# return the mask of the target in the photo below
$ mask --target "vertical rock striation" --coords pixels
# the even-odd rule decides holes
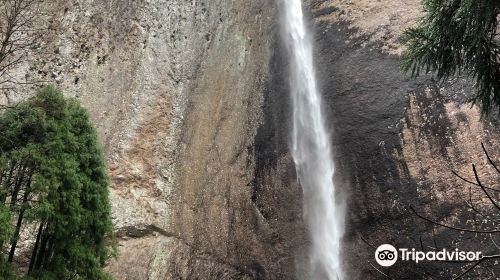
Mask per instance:
[[[287,133],[276,134],[275,127],[286,123],[287,116],[273,111],[287,109],[278,100],[288,100],[273,91],[273,68],[282,68],[285,61],[276,62],[277,53],[273,49],[278,43],[278,11],[272,1],[144,0],[136,1],[73,0],[47,2],[45,8],[49,16],[43,23],[49,28],[40,47],[28,61],[13,74],[31,81],[44,81],[56,83],[67,95],[77,97],[89,111],[98,131],[106,157],[111,185],[112,217],[118,241],[118,258],[110,261],[106,269],[118,279],[292,279],[295,274],[295,254],[304,243],[301,210],[300,190],[294,183],[293,167],[287,152]],[[9,94],[7,102],[14,102],[29,95],[33,90],[24,88],[16,93]]]

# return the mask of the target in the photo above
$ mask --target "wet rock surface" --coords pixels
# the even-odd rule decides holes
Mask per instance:
[[[410,206],[429,217],[443,223],[472,228],[478,225],[464,202],[469,186],[451,173],[452,169],[473,179],[471,164],[475,162],[486,180],[493,184],[498,181],[493,169],[487,163],[481,148],[482,141],[498,159],[500,152],[498,145],[498,119],[493,117],[481,119],[478,108],[466,103],[473,90],[470,81],[459,77],[442,84],[437,84],[430,76],[411,79],[401,73],[398,56],[388,54],[383,43],[370,39],[374,35],[359,30],[350,22],[328,13],[342,13],[341,8],[325,11],[320,1],[313,1],[313,10],[318,78],[324,97],[324,109],[330,121],[337,170],[335,175],[339,187],[347,202],[345,249],[345,266],[351,278],[387,279],[371,265],[379,268],[373,257],[375,249],[371,247],[386,243],[401,247],[429,250],[433,247],[467,250],[479,249],[490,253],[492,244],[487,236],[477,236],[471,233],[455,232],[431,225],[410,212]],[[381,270],[394,279],[447,279],[452,275],[458,275],[462,270],[460,265],[428,262],[417,265],[399,262],[394,267]],[[494,279],[498,269],[491,262],[481,275],[471,274],[486,279]],[[484,203],[484,194],[475,188],[471,195],[479,204],[492,211],[491,204]]]

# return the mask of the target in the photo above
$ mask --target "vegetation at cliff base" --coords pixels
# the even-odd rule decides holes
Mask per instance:
[[[108,183],[102,158],[95,131],[84,108],[76,100],[65,98],[61,92],[52,87],[45,87],[35,96],[0,113],[0,243],[3,254],[0,258],[0,279],[15,279],[9,264],[16,261],[16,267],[23,267],[22,259],[30,259],[25,265],[25,274],[31,278],[40,279],[109,279],[109,276],[102,271],[102,267],[112,252],[110,238],[112,227],[109,216]],[[22,253],[18,253],[21,235],[27,235],[33,241],[31,246],[24,244]]]
[[[465,72],[475,79],[476,94],[472,98],[473,102],[480,105],[483,113],[489,113],[492,109],[500,107],[500,47],[499,28],[500,0],[423,0],[425,15],[416,26],[406,30],[404,41],[409,45],[403,59],[403,69],[417,76],[421,71],[430,72],[435,72],[438,79],[443,80],[457,73]]]

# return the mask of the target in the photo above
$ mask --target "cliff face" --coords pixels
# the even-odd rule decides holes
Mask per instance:
[[[279,3],[264,0],[248,1],[75,0],[58,1],[47,4],[49,30],[40,49],[16,74],[21,77],[54,82],[69,96],[78,97],[90,112],[104,149],[111,183],[112,217],[118,241],[118,257],[105,268],[118,279],[304,279],[307,268],[307,233],[302,222],[301,190],[296,181],[293,163],[288,151],[289,128],[288,63],[280,36]],[[472,88],[461,78],[438,87],[428,76],[413,81],[400,73],[397,54],[403,50],[398,40],[402,29],[412,23],[419,12],[418,1],[337,1],[315,0],[306,2],[315,38],[316,62],[334,147],[337,170],[335,180],[348,206],[345,243],[345,267],[352,280],[363,277],[384,278],[371,267],[373,251],[360,237],[376,245],[386,243],[415,248],[420,237],[428,244],[432,243],[430,226],[415,218],[408,210],[409,205],[458,222],[469,219],[462,211],[460,196],[468,189],[448,171],[454,169],[470,176],[469,165],[475,162],[489,173],[479,147],[482,140],[498,158],[498,125],[494,119],[480,119],[478,109],[462,104]],[[399,265],[389,271],[393,278],[404,278],[432,271],[436,266],[412,267]],[[444,247],[454,240],[466,240],[469,236],[452,236],[443,231],[435,234]],[[8,97],[11,103],[26,96],[11,93]]]
[[[481,118],[478,108],[465,102],[473,94],[472,81],[460,76],[442,84],[436,83],[429,75],[411,79],[400,72],[398,55],[405,49],[398,43],[403,30],[414,22],[420,13],[419,1],[316,1],[310,2],[316,41],[316,51],[319,79],[325,99],[325,111],[329,115],[337,165],[336,178],[348,204],[346,221],[347,229],[344,246],[345,266],[352,278],[387,279],[370,265],[377,266],[373,256],[375,249],[370,247],[388,243],[400,248],[440,248],[491,251],[492,244],[489,237],[447,230],[424,221],[410,211],[410,206],[430,218],[443,223],[467,228],[481,226],[478,222],[481,218],[471,212],[466,203],[471,185],[457,178],[451,171],[456,171],[469,180],[474,180],[471,164],[476,164],[483,180],[491,185],[499,181],[480,147],[483,142],[495,160],[500,156],[498,145],[499,125],[497,116]],[[432,262],[414,264],[399,262],[394,266],[382,271],[394,279],[446,279],[461,272],[461,266]],[[475,205],[495,213],[481,189],[472,186],[471,195]],[[494,278],[493,274],[486,275],[483,270],[480,279]]]
[[[261,128],[266,122],[263,110],[264,93],[272,100],[270,87],[272,49],[277,37],[277,10],[274,3],[266,1],[56,1],[45,6],[50,16],[45,23],[49,28],[41,47],[17,73],[21,77],[54,82],[69,96],[76,96],[89,111],[98,131],[106,157],[111,185],[112,218],[118,241],[118,258],[109,263],[106,269],[118,279],[282,279],[295,277],[295,252],[303,242],[300,190],[288,173],[293,169],[290,160],[281,156],[287,144],[280,137],[280,151],[257,152],[256,141],[267,147],[268,135],[275,133],[268,128]],[[9,94],[12,103],[26,95]],[[277,161],[269,165],[262,163],[270,156]]]

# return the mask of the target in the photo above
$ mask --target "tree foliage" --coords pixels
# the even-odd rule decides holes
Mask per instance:
[[[0,204],[0,222],[2,226],[0,230],[0,242],[7,243],[1,236],[10,236],[7,260],[13,262],[21,228],[27,224],[37,224],[35,244],[32,250],[28,272],[30,276],[42,279],[107,279],[101,268],[111,252],[109,238],[112,229],[109,217],[108,185],[104,166],[95,131],[90,122],[87,113],[76,100],[63,98],[63,94],[52,87],[47,87],[39,92],[35,97],[6,110],[0,117]],[[5,212],[10,218],[3,219]]]
[[[496,107],[500,107],[500,51],[499,28],[498,24],[500,11],[500,0],[423,0],[425,15],[416,26],[406,30],[404,40],[408,46],[408,50],[404,53],[402,68],[416,77],[421,71],[434,72],[440,80],[446,79],[455,74],[465,72],[472,76],[475,80],[476,93],[471,101],[480,105],[484,114]]]

